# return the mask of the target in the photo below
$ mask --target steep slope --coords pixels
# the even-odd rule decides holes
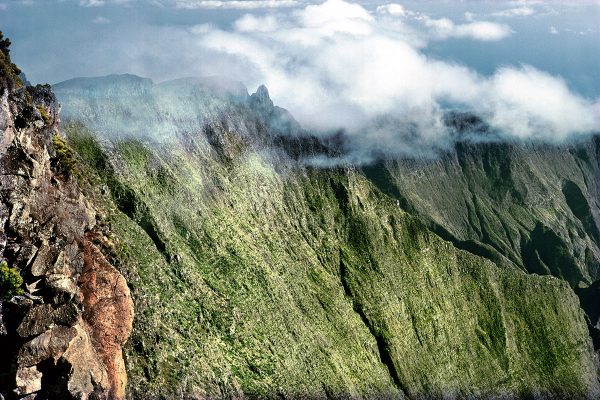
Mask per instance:
[[[25,87],[15,77],[4,73],[0,82],[0,256],[2,260],[0,279],[0,347],[0,398],[55,399],[95,398],[100,399],[119,399],[125,396],[126,377],[121,348],[132,330],[133,306],[129,290],[123,277],[106,259],[98,242],[104,235],[96,225],[96,211],[72,177],[73,154],[59,133],[58,105],[49,86]],[[10,61],[6,53],[0,62]],[[6,71],[6,66],[0,65],[2,71]]]
[[[598,394],[598,378],[595,357],[579,301],[567,283],[551,276],[528,275],[510,263],[500,266],[481,256],[466,251],[432,233],[419,219],[404,212],[396,201],[355,168],[317,169],[304,167],[286,154],[322,149],[311,138],[276,139],[269,115],[287,118],[281,110],[272,110],[264,92],[227,101],[212,88],[171,85],[162,91],[152,86],[139,96],[134,93],[126,100],[100,89],[107,83],[96,81],[78,88],[77,82],[55,88],[70,121],[65,128],[84,165],[83,184],[106,215],[122,271],[130,284],[137,312],[130,344],[125,348],[131,398],[180,397],[380,397],[595,398]],[[122,136],[107,110],[119,103],[119,113],[129,118]],[[179,119],[164,110],[188,110]],[[211,108],[195,106],[199,98]],[[130,130],[144,123],[143,130]]]
[[[598,182],[600,175],[598,155],[598,137],[591,137],[569,145],[555,146],[540,144],[504,143],[458,143],[453,150],[437,160],[391,160],[362,168],[363,172],[381,189],[401,203],[404,208],[421,217],[436,232],[459,247],[488,258],[501,265],[510,265],[531,273],[556,276],[566,281],[579,293],[591,293],[586,288],[599,279],[600,253],[600,216]],[[592,335],[596,336],[595,302],[586,301],[583,306],[589,316]]]

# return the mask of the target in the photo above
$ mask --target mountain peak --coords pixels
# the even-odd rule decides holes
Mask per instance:
[[[271,108],[274,104],[270,98],[269,93],[267,88],[263,83],[257,88],[256,92],[251,95],[251,102],[264,107]]]

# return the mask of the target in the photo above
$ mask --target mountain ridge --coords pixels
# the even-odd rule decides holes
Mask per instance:
[[[597,324],[598,204],[599,159],[596,139],[568,149],[535,145],[458,142],[441,158],[386,159],[369,165],[319,167],[305,162],[311,155],[334,159],[344,155],[348,142],[342,131],[321,138],[302,129],[288,112],[272,104],[265,86],[239,99],[213,87],[197,90],[186,79],[162,85],[130,75],[94,80],[74,80],[54,87],[63,112],[61,118],[50,87],[3,87],[0,119],[2,130],[1,174],[3,258],[23,277],[22,294],[0,302],[0,341],[11,351],[0,374],[0,394],[7,398],[247,398],[478,398],[593,399],[599,397],[598,354],[593,347]],[[453,122],[457,127],[479,125],[477,120],[466,115]],[[42,301],[34,295],[42,275]]]
[[[176,142],[129,137],[116,139],[103,150],[97,150],[112,167],[110,176],[95,168],[99,180],[109,187],[102,203],[114,205],[112,224],[123,245],[129,249],[122,266],[133,287],[134,298],[148,291],[153,294],[137,304],[141,316],[127,351],[132,392],[140,395],[144,390],[163,395],[177,385],[161,365],[176,368],[189,379],[184,392],[205,396],[364,397],[478,397],[595,398],[597,391],[597,363],[586,318],[571,286],[555,277],[531,274],[508,258],[501,263],[495,244],[473,234],[457,235],[454,218],[435,222],[433,210],[415,207],[423,202],[407,197],[410,182],[414,186],[429,163],[443,170],[451,165],[442,158],[405,161],[415,170],[393,170],[394,161],[365,173],[366,166],[313,167],[302,162],[307,155],[335,153],[344,136],[327,140],[306,133],[285,136],[271,127],[269,102],[260,101],[258,109],[245,105],[218,104],[214,118],[179,131]],[[519,145],[468,143],[456,146],[473,146],[472,163],[457,163],[456,172],[472,189],[482,185],[488,203],[503,204],[512,198],[511,184],[519,190],[518,179],[506,180],[503,163],[521,152]],[[65,131],[80,155],[89,150],[96,137],[107,139],[101,131],[66,118]],[[154,258],[164,258],[165,283],[158,284],[141,252],[156,248]],[[204,326],[201,335],[187,339],[177,326]],[[230,384],[215,381],[198,364],[213,368]],[[205,326],[189,319],[191,310],[201,310]],[[369,344],[366,351],[346,334],[351,331]],[[156,322],[154,309],[167,310],[168,320]],[[197,108],[188,118],[200,121],[205,109]],[[444,195],[445,186],[437,183],[430,195]],[[577,367],[570,363],[575,354],[587,354]],[[166,359],[159,354],[166,345],[176,356]],[[103,104],[96,104],[91,114],[102,115]],[[474,201],[460,192],[450,199]],[[564,340],[575,331],[578,344]],[[452,155],[448,159],[465,158],[469,152]],[[446,203],[437,204],[438,214],[446,209]],[[98,165],[94,155],[86,164]],[[153,333],[167,331],[155,341]],[[431,176],[450,176],[434,170]],[[66,114],[79,115],[75,107]],[[321,375],[312,375],[316,364]],[[568,224],[582,224],[577,217]],[[219,355],[207,361],[205,354]],[[207,341],[215,347],[201,346]]]

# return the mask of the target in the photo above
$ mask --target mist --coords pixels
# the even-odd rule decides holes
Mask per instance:
[[[247,15],[237,20],[231,32],[202,25],[195,27],[199,42],[208,49],[235,57],[250,67],[254,75],[267,85],[275,102],[290,110],[303,125],[317,130],[344,127],[348,132],[362,133],[367,141],[391,142],[384,146],[394,145],[393,140],[379,129],[367,129],[375,119],[390,115],[402,126],[416,126],[424,145],[446,140],[447,130],[441,122],[443,110],[456,108],[468,110],[482,116],[495,128],[512,138],[529,138],[558,142],[599,129],[597,100],[585,98],[570,90],[564,79],[527,65],[500,67],[492,76],[484,76],[463,65],[426,56],[422,50],[430,42],[454,35],[470,40],[501,40],[512,31],[503,25],[486,21],[471,22],[461,25],[411,13],[400,6],[379,7],[374,14],[359,5],[337,0],[330,0],[320,5],[310,5],[291,14],[259,17]],[[426,29],[417,31],[409,24],[408,19],[423,21]]]
[[[157,82],[188,76],[221,76],[242,82],[252,91],[261,84],[266,85],[275,104],[288,109],[305,130],[325,137],[333,131],[342,129],[352,147],[348,160],[367,160],[374,154],[394,155],[435,154],[451,145],[456,138],[443,119],[448,112],[455,110],[476,114],[484,120],[495,136],[509,140],[528,140],[559,143],[600,131],[600,103],[597,98],[582,95],[561,74],[546,72],[543,67],[521,63],[499,64],[489,74],[454,58],[435,56],[431,50],[450,43],[466,47],[478,44],[493,46],[518,38],[522,34],[515,26],[559,13],[548,4],[513,2],[503,2],[487,11],[481,6],[461,15],[441,15],[425,11],[413,2],[362,5],[341,0],[329,0],[321,3],[253,1],[241,2],[170,1],[158,2],[167,16],[176,11],[201,12],[185,18],[183,23],[151,23],[144,19],[127,25],[118,19],[117,10],[131,16],[140,1],[79,1],[79,8],[89,14],[97,39],[82,37],[95,45],[87,47],[81,60],[79,47],[65,48],[62,57],[45,60],[45,70],[63,71],[58,79],[76,76],[94,76],[126,72],[153,79]],[[568,31],[552,25],[546,33],[549,39]],[[65,60],[73,60],[68,69],[58,66]]]

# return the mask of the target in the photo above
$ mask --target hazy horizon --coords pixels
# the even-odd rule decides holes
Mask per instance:
[[[6,35],[13,40],[12,58],[23,69],[30,81],[56,83],[75,77],[130,73],[160,82],[185,77],[221,76],[244,84],[251,93],[259,84],[266,84],[275,103],[289,110],[304,126],[319,129],[345,128],[385,147],[403,146],[399,126],[415,129],[425,147],[446,141],[448,134],[440,119],[447,108],[470,110],[484,116],[491,126],[514,138],[534,138],[554,142],[600,130],[600,118],[600,1],[442,1],[354,2],[339,0],[320,2],[297,0],[53,0],[47,1],[21,0],[0,3],[0,23]],[[375,122],[383,115],[395,124],[382,128]]]

